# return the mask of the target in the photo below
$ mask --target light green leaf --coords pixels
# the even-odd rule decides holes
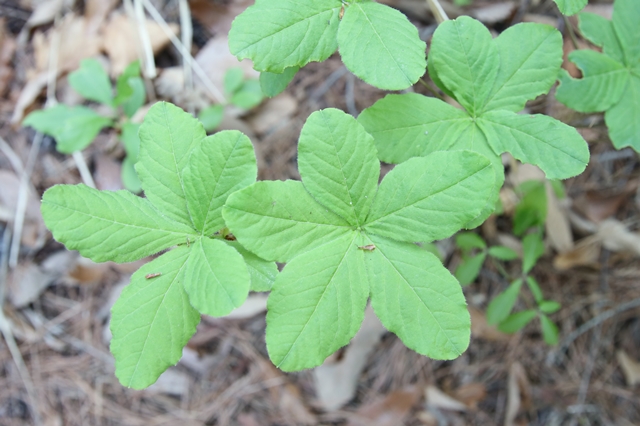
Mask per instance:
[[[463,105],[472,116],[477,116],[483,109],[486,104],[497,76],[500,65],[500,57],[496,46],[487,28],[478,21],[466,16],[462,16],[456,19],[444,22],[439,25],[433,36],[429,60],[430,66],[437,70],[437,75],[443,85],[455,95],[455,99]]]
[[[562,63],[563,47],[562,34],[553,27],[531,23],[522,23],[510,27],[498,36],[494,42],[500,55],[500,64],[495,82],[489,95],[485,110],[504,109],[516,112],[521,111],[528,100],[533,99],[539,95],[547,93],[554,83]]]
[[[615,0],[613,8],[614,8],[612,21],[614,29],[624,52],[625,64],[631,67],[637,67],[640,63],[640,25],[637,24],[640,22],[640,3],[636,0]]]
[[[541,303],[544,299],[542,291],[537,281],[534,277],[528,276],[527,275],[526,280],[527,284],[536,302],[537,303]]]
[[[538,308],[539,306],[540,311],[546,314],[552,314],[558,311],[561,307],[560,303],[559,303],[555,301],[543,301],[539,304]]]
[[[239,107],[247,110],[255,107],[261,103],[264,98],[260,84],[258,80],[246,80],[232,97],[230,101],[233,104]]]
[[[123,161],[121,168],[121,177],[124,187],[128,190],[135,194],[141,193],[142,189],[140,180],[134,167],[134,163],[130,156],[126,156]]]
[[[501,293],[492,300],[488,306],[486,314],[488,323],[491,324],[498,324],[505,320],[509,315],[514,306],[520,291],[522,284],[522,279],[518,279],[509,285],[505,291]]]
[[[224,221],[222,217],[222,207],[230,194],[255,182],[257,175],[257,165],[252,143],[247,136],[238,131],[222,131],[206,138],[192,151],[190,161],[183,173],[184,189],[190,217],[196,229],[205,236],[209,236],[224,227]]]
[[[298,149],[298,167],[305,187],[316,201],[324,205],[343,218],[350,224],[357,227],[363,224],[376,193],[380,171],[380,164],[377,158],[373,139],[354,118],[336,109],[324,109],[310,115],[301,132]]]
[[[559,332],[558,328],[554,322],[549,319],[546,315],[540,313],[540,318],[542,331],[544,340],[547,344],[552,346],[557,345],[559,338]]]
[[[341,347],[346,345],[358,330],[362,322],[369,292],[363,258],[368,254],[358,249],[355,240],[358,236],[356,232],[351,232],[328,243],[321,245],[294,258],[278,276],[268,300],[266,342],[270,358],[277,367],[285,371],[293,371],[318,366],[330,355]]]
[[[515,260],[519,257],[517,253],[512,249],[508,247],[504,246],[494,246],[489,248],[488,253],[491,256],[497,259],[505,261]]]
[[[206,135],[203,126],[198,120],[174,105],[164,102],[159,102],[152,107],[147,114],[139,132],[141,142],[139,160],[136,166],[146,196],[163,214],[172,219],[188,225],[193,226],[187,207],[186,195],[182,176],[182,172],[188,162],[191,150],[200,144]]]
[[[127,66],[123,72],[118,78],[116,82],[116,96],[112,103],[115,105],[120,105],[132,96],[134,92],[134,88],[129,84],[129,79],[136,77],[140,77],[140,62],[136,60]]]
[[[398,240],[427,242],[448,237],[480,213],[494,186],[494,172],[488,159],[472,151],[442,151],[433,153],[426,157],[413,158],[399,165],[386,175],[381,184],[370,212],[365,229],[369,232]]]
[[[267,97],[273,97],[283,92],[296,75],[300,68],[298,65],[293,67],[287,68],[281,73],[262,72],[259,79],[262,91]]]
[[[484,251],[474,256],[465,256],[455,271],[455,276],[463,287],[472,283],[478,276],[486,259],[487,254]]]
[[[184,247],[169,252],[142,267],[132,276],[131,284],[124,289],[120,297],[113,307],[110,327],[113,334],[110,348],[116,360],[116,376],[123,385],[137,389],[142,389],[154,383],[162,372],[179,361],[182,355],[182,350],[191,336],[195,333],[200,317],[199,313],[191,307],[188,297],[182,286],[182,276],[190,250]],[[148,274],[161,274],[157,277],[146,279]]]
[[[470,338],[470,318],[461,288],[454,277],[446,270],[435,256],[411,244],[402,243],[371,235],[371,240],[376,247],[373,251],[364,253],[367,271],[371,288],[371,305],[384,326],[398,336],[406,346],[421,354],[437,359],[447,360],[456,358],[468,347]]]
[[[251,278],[251,285],[250,290],[256,292],[263,292],[270,291],[279,272],[277,265],[273,262],[269,262],[257,256],[244,248],[236,241],[227,241],[226,243],[234,248],[241,254],[245,261]]]
[[[220,105],[213,105],[209,107],[204,109],[199,113],[198,118],[202,123],[206,132],[212,132],[219,126],[222,121],[224,112],[224,106]]]
[[[250,278],[248,270],[242,256],[232,247],[219,239],[201,238],[191,246],[189,257],[184,273],[184,287],[189,296],[190,304],[201,313],[215,317],[229,314],[232,310],[241,306],[246,299],[250,286]]]
[[[526,235],[523,239],[522,243],[523,249],[523,271],[526,275],[535,265],[537,261],[544,253],[544,243],[540,235],[536,233]]]
[[[569,16],[573,15],[577,13],[584,8],[587,4],[588,0],[554,0],[562,14]]]
[[[534,164],[541,168],[549,179],[564,179],[578,175],[585,169],[589,159],[589,151],[587,145],[576,129],[547,116],[539,115],[520,115],[507,111],[490,111],[477,120],[487,136],[488,142],[496,153],[510,152],[515,158],[526,163]]]
[[[127,156],[131,158],[131,161],[136,162],[139,154],[140,140],[138,134],[140,128],[140,124],[129,122],[125,122],[122,126],[120,138],[124,146]]]
[[[640,152],[640,72],[636,72],[630,79],[628,84],[620,101],[605,113],[605,121],[609,129],[609,135],[614,145],[617,149],[621,149],[627,146],[631,146],[635,151]]]
[[[58,105],[44,110],[35,111],[29,114],[22,123],[25,126],[30,126],[38,131],[49,135],[56,139],[57,143],[56,149],[60,152],[66,154],[70,154],[77,151],[81,151],[89,145],[103,128],[111,125],[112,121],[104,116],[99,115],[89,108],[81,106],[70,107],[65,105]]]
[[[224,91],[229,94],[235,93],[242,85],[244,81],[244,72],[242,68],[237,67],[228,69],[224,76]]]
[[[561,102],[571,108],[581,112],[595,112],[607,110],[621,100],[623,92],[629,81],[630,73],[620,63],[601,53],[591,50],[578,50],[570,53],[568,58],[582,70],[583,77],[579,79],[573,79],[565,69],[559,75],[560,84],[556,91],[556,98]],[[585,97],[585,93],[590,94]]]
[[[68,80],[73,89],[85,98],[94,101],[111,106],[113,102],[112,86],[109,78],[107,74],[99,61],[95,59],[85,59],[81,61],[79,69],[69,74]]]
[[[470,250],[474,248],[482,249],[486,248],[486,242],[479,235],[474,232],[459,232],[455,237],[456,244],[460,249],[465,250]]]
[[[579,14],[579,28],[582,35],[588,39],[594,44],[603,48],[604,53],[620,63],[624,63],[624,57],[620,43],[614,29],[611,21],[601,16],[594,13],[585,13]]]
[[[545,225],[547,213],[547,205],[548,205],[545,182],[536,180],[530,180],[523,183],[518,189],[524,193],[521,200],[516,207],[513,220],[513,233],[519,237],[532,227]]]
[[[173,245],[186,243],[188,238],[192,239],[196,231],[181,223],[175,222],[162,216],[147,200],[138,197],[127,191],[100,191],[81,185],[57,185],[48,189],[43,196],[41,209],[45,223],[52,232],[55,239],[63,243],[71,250],[78,250],[83,256],[98,262],[110,261],[121,262],[130,262],[158,252]]]
[[[387,6],[374,2],[353,2],[347,6],[338,30],[337,36],[341,58],[348,69],[366,82],[381,89],[390,90],[401,90],[412,86],[426,72],[426,45],[420,38],[416,27],[400,12]]]
[[[233,21],[229,37],[229,49],[239,60],[250,58],[254,63],[254,68],[259,71],[267,71],[281,74],[287,67],[302,66],[313,61],[323,61],[337,50],[337,34],[339,22],[339,14],[343,3],[339,0],[318,0],[301,2],[296,0],[279,0],[276,8],[271,0],[257,0],[255,5],[249,7]]]
[[[128,99],[122,103],[123,110],[126,116],[130,118],[134,116],[139,109],[145,104],[146,98],[146,90],[143,81],[141,77],[131,77],[128,82],[133,91],[132,95]]]
[[[508,316],[506,319],[499,324],[499,330],[505,333],[515,333],[523,328],[537,316],[537,312],[534,310],[524,310],[526,311],[521,311]]]
[[[306,190],[300,181],[261,181],[230,195],[223,209],[223,216],[227,225],[243,246],[265,260],[287,262],[299,253],[330,241],[350,232],[349,224],[343,219],[319,204]]]

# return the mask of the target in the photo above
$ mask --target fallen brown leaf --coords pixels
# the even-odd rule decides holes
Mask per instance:
[[[616,357],[624,374],[628,387],[632,387],[639,383],[640,383],[640,363],[632,359],[626,352],[622,350],[618,350],[616,353]]]
[[[563,253],[558,254],[554,259],[554,267],[558,270],[562,271],[570,269],[577,266],[593,266],[597,264],[601,248],[601,243],[599,237],[590,236],[578,241],[574,248]]]
[[[471,332],[474,338],[485,339],[491,341],[506,341],[510,339],[509,335],[506,334],[499,331],[496,326],[489,325],[486,319],[486,315],[479,310],[469,305],[469,310],[471,318]]]
[[[25,220],[21,240],[22,244],[33,249],[41,247],[45,229],[43,220],[40,211],[40,200],[33,189],[30,185],[28,186],[27,203],[25,214]],[[14,173],[7,170],[0,170],[0,202],[3,211],[11,212],[12,220],[20,193],[20,180]]]
[[[432,406],[436,408],[447,410],[458,411],[466,411],[468,407],[465,404],[446,394],[434,386],[429,385],[425,389],[425,396],[426,402],[428,406]]]
[[[0,97],[3,97],[7,90],[8,86],[14,75],[14,68],[12,65],[13,56],[17,46],[16,40],[6,31],[6,21],[4,17],[0,17]]]
[[[504,426],[515,426],[515,420],[521,408],[527,408],[531,402],[531,387],[523,366],[518,362],[514,362],[510,367],[509,372],[507,388],[508,393],[507,398],[507,407],[505,417]]]
[[[247,118],[247,122],[257,134],[264,134],[268,133],[280,125],[286,124],[289,118],[295,113],[298,106],[297,100],[292,96],[286,93],[282,93],[276,97],[267,100],[253,113]]]
[[[379,399],[371,403],[362,405],[353,416],[349,418],[348,426],[395,426],[403,424],[403,420],[408,414],[411,409],[420,399],[422,392],[416,386],[409,386],[403,389],[394,391]]]
[[[485,399],[487,395],[487,392],[485,384],[474,382],[463,385],[455,390],[453,395],[455,399],[463,403],[471,409],[476,409],[479,403]]]
[[[471,11],[471,16],[486,24],[493,24],[504,21],[512,15],[516,7],[516,3],[509,1],[498,3],[476,8]]]

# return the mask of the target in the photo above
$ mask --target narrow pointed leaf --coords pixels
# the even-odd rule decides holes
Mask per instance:
[[[337,36],[341,58],[349,70],[369,84],[385,90],[401,90],[412,86],[426,72],[426,45],[420,38],[416,27],[400,12],[387,6],[374,2],[354,2],[347,6],[339,28]]]
[[[517,159],[523,162],[536,165],[544,171],[548,179],[564,179],[578,175],[585,169],[589,159],[589,152],[587,144],[575,129],[550,117],[541,115],[520,115],[507,111],[492,111],[483,115],[480,120],[480,126],[487,135],[488,140],[496,153],[509,152]]]
[[[266,342],[271,360],[279,368],[285,371],[293,371],[318,366],[330,355],[341,347],[346,345],[359,329],[364,316],[364,311],[369,293],[363,259],[366,254],[355,245],[356,233],[351,232],[294,258],[278,276],[268,300]]]
[[[227,243],[238,251],[244,259],[251,279],[251,284],[250,291],[263,292],[270,291],[279,272],[276,263],[267,261],[257,256],[246,249],[236,241],[227,241]]]
[[[621,46],[611,21],[601,16],[594,13],[585,13],[579,14],[579,28],[582,35],[588,39],[594,44],[603,48],[604,53],[620,63],[624,63],[624,57]]]
[[[551,26],[529,23],[523,23],[511,27],[503,32],[494,41],[500,54],[500,65],[485,110],[506,109],[515,112],[521,111],[528,100],[533,99],[539,95],[547,93],[555,81],[562,62],[562,34]]]
[[[137,389],[142,389],[154,383],[162,372],[179,361],[182,355],[182,350],[191,336],[195,333],[200,317],[199,313],[191,307],[188,296],[184,290],[181,279],[189,254],[189,249],[183,247],[169,252],[142,267],[132,276],[131,284],[124,289],[120,297],[113,307],[110,327],[113,334],[110,348],[116,360],[116,375],[123,385]],[[146,276],[161,274],[147,280]]]
[[[229,314],[232,310],[241,306],[246,299],[250,286],[250,278],[248,270],[242,256],[232,247],[220,240],[205,238],[201,238],[191,246],[188,262],[184,272],[184,287],[189,296],[190,304],[201,313],[215,317]]]
[[[558,328],[555,323],[544,314],[540,314],[540,318],[544,341],[549,345],[557,345],[559,340],[559,332]]]
[[[238,131],[223,131],[204,139],[200,145],[193,150],[189,163],[183,174],[185,191],[190,216],[197,230],[208,237],[225,226],[222,216],[222,207],[230,194],[255,182],[257,175],[257,165],[252,143],[247,136]]]
[[[376,314],[386,328],[396,334],[406,346],[430,358],[447,360],[456,358],[468,347],[470,339],[470,318],[463,293],[457,281],[435,256],[411,244],[402,243],[370,235],[371,240],[376,246],[375,250],[365,253],[365,261],[371,287],[371,304]]]
[[[147,200],[138,197],[127,191],[100,191],[81,185],[57,185],[47,190],[43,196],[42,212],[45,223],[52,232],[55,239],[63,243],[71,250],[78,250],[83,256],[98,262],[110,261],[123,262],[130,262],[158,252],[175,244],[183,244],[196,232],[185,225],[165,218]]]
[[[139,132],[141,142],[139,160],[136,166],[146,197],[165,215],[174,220],[193,226],[188,210],[182,172],[188,161],[191,150],[202,142],[206,135],[202,124],[189,114],[174,105],[164,102],[159,102],[152,107],[147,114]]]
[[[640,72],[638,72],[631,77],[622,97],[619,102],[605,113],[605,120],[609,130],[610,137],[614,145],[617,149],[621,149],[627,146],[631,146],[635,151],[640,152]]]
[[[579,79],[572,78],[566,70],[562,70],[559,77],[560,84],[556,91],[556,98],[561,102],[571,108],[581,112],[597,112],[606,110],[618,103],[629,80],[631,74],[620,63],[601,53],[590,50],[578,50],[570,53],[568,58],[582,70],[583,76]],[[585,93],[590,94],[585,97]]]
[[[510,315],[503,321],[499,325],[499,330],[505,333],[515,333],[522,329],[537,316],[537,312],[534,310],[525,310]]]
[[[556,3],[561,13],[568,16],[574,15],[584,8],[587,4],[588,0],[554,0]]]
[[[534,234],[529,234],[525,236],[522,242],[523,252],[523,271],[526,275],[534,267],[537,261],[544,253],[544,243],[540,235]]]
[[[343,219],[319,204],[306,190],[301,182],[293,181],[261,181],[234,193],[229,197],[223,211],[223,216],[227,225],[243,246],[265,260],[286,262],[299,253],[325,243],[350,232],[349,224]]]
[[[283,92],[296,75],[300,68],[299,66],[295,66],[287,68],[281,73],[262,72],[259,79],[262,92],[268,97],[273,97]]]
[[[113,101],[113,96],[111,83],[107,74],[99,61],[95,59],[85,59],[81,61],[79,69],[69,74],[68,80],[73,89],[85,98],[94,101],[107,105],[112,105]]]
[[[338,30],[340,9],[343,3],[339,0],[307,1],[281,0],[275,5],[269,0],[259,0],[233,21],[229,37],[229,49],[240,60],[247,58],[253,60],[255,70],[282,73],[286,68],[304,65],[313,61],[323,61],[336,51],[337,47],[336,35]]]
[[[332,211],[342,217],[351,225],[360,226],[365,220],[377,189],[380,170],[380,164],[377,158],[373,139],[354,118],[336,109],[326,109],[312,113],[307,120],[301,132],[298,150],[298,166],[305,187],[316,200],[326,206],[331,206]]]
[[[478,21],[466,16],[462,16],[454,20],[447,21],[439,25],[433,37],[429,59],[431,65],[437,70],[437,74],[442,84],[454,94],[457,101],[464,106],[471,115],[475,116],[481,112],[487,101],[498,72],[500,61],[497,48],[487,28]]]
[[[451,235],[480,213],[493,188],[494,182],[494,173],[490,161],[485,157],[470,151],[443,151],[433,153],[426,157],[413,158],[399,165],[387,175],[381,184],[365,227],[368,232],[407,242],[419,241],[424,242],[445,238]]]
[[[455,276],[463,287],[472,283],[478,276],[481,270],[487,255],[484,251],[474,256],[467,256],[462,259],[455,272]]]
[[[516,302],[522,286],[522,279],[518,279],[508,286],[505,291],[501,293],[492,300],[489,305],[486,312],[488,324],[497,324],[502,322],[508,317]]]

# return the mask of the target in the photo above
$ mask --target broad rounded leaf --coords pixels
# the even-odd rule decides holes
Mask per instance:
[[[201,316],[189,303],[189,299],[182,285],[182,276],[190,250],[184,247],[169,252],[142,267],[132,276],[131,284],[123,290],[120,297],[113,307],[110,328],[113,335],[110,347],[116,361],[116,376],[123,385],[137,389],[143,389],[154,383],[163,371],[180,361],[183,348],[194,333]]]
[[[640,3],[636,0],[615,0],[613,7],[614,8],[612,21],[615,32],[621,44],[624,55],[626,65],[632,67],[636,67],[640,66],[640,25],[637,24],[640,22]]]
[[[357,234],[352,232],[293,258],[278,276],[268,300],[266,340],[270,358],[277,367],[285,371],[293,371],[318,366],[330,355],[341,347],[346,345],[359,329],[364,316],[364,311],[369,293],[363,258],[367,254],[357,248],[355,241]]]
[[[365,262],[371,288],[371,305],[384,326],[399,337],[407,347],[431,358],[445,360],[454,359],[463,353],[469,345],[470,337],[470,319],[462,289],[456,280],[435,256],[412,244],[402,243],[374,236],[369,236],[377,249],[365,253]]]
[[[470,151],[442,151],[433,153],[425,157],[413,158],[399,165],[386,175],[380,186],[365,226],[368,232],[407,242],[427,242],[448,237],[460,229],[469,221],[479,215],[493,190],[495,178],[491,163],[486,157]]]
[[[229,197],[223,209],[223,216],[227,225],[243,246],[265,260],[286,262],[299,253],[332,240],[350,231],[349,223],[318,203],[306,190],[300,181],[261,181],[234,193]]]
[[[605,113],[605,120],[608,127],[610,137],[614,145],[617,149],[621,149],[627,146],[631,146],[635,151],[640,152],[640,72],[632,75],[626,88],[619,102]]]
[[[589,150],[585,141],[575,129],[550,117],[541,115],[520,115],[507,111],[491,111],[483,115],[478,121],[494,151],[498,153],[509,152],[517,159],[524,162],[536,165],[544,171],[548,179],[564,179],[578,175],[585,169],[589,159]]]
[[[433,66],[437,75],[443,85],[454,94],[456,100],[467,109],[472,116],[479,114],[483,109],[490,94],[500,66],[500,57],[496,46],[487,28],[478,21],[466,16],[462,16],[454,20],[447,21],[439,25],[433,37],[429,59],[430,73]]]
[[[262,72],[259,79],[262,92],[268,97],[273,97],[283,92],[296,75],[300,68],[299,66],[295,66],[287,68],[281,73]]]
[[[183,173],[184,185],[190,217],[196,228],[205,236],[209,236],[224,227],[224,221],[222,217],[222,207],[230,194],[255,182],[257,175],[257,165],[252,143],[247,136],[238,131],[222,131],[204,139],[201,144],[192,151],[190,161]]]
[[[123,262],[130,262],[158,252],[173,245],[186,243],[196,233],[193,229],[181,223],[170,220],[159,213],[147,200],[138,197],[127,191],[99,191],[80,184],[78,185],[57,185],[48,189],[43,196],[42,205],[42,212],[45,223],[52,232],[55,239],[63,243],[71,250],[77,250],[84,256],[98,262],[110,261]]]
[[[561,13],[568,16],[574,15],[584,8],[587,4],[588,0],[554,0],[556,3]]]
[[[139,160],[136,166],[146,197],[165,215],[174,220],[193,226],[188,210],[182,172],[188,162],[190,153],[193,148],[199,145],[206,136],[203,126],[199,121],[181,109],[171,104],[164,102],[159,102],[152,107],[147,114],[139,132],[140,146]]]
[[[113,101],[113,96],[111,83],[107,74],[99,61],[95,59],[85,59],[81,61],[79,69],[69,74],[68,80],[73,89],[85,98],[94,101],[107,105],[111,105]]]
[[[339,0],[315,0],[302,2],[294,0],[280,0],[276,3],[268,0],[257,0],[255,5],[249,7],[233,21],[229,37],[229,49],[240,60],[249,58],[253,61],[255,70],[282,73],[286,68],[304,65],[313,61],[323,61],[336,51],[337,47],[336,35],[338,30],[340,9],[343,3]]]
[[[356,227],[362,225],[368,213],[377,189],[380,170],[380,164],[377,158],[373,139],[353,117],[335,109],[326,109],[312,113],[307,120],[301,132],[298,149],[298,165],[304,186],[317,201],[326,206],[330,206],[331,210],[343,218],[350,224]]]
[[[191,248],[188,261],[184,273],[184,287],[189,296],[190,304],[200,312],[214,317],[227,315],[234,309],[240,307],[246,299],[250,288],[250,276],[243,257],[232,247],[220,240],[207,238],[200,238]]]
[[[250,290],[256,292],[263,292],[270,291],[279,272],[276,263],[267,261],[257,256],[246,249],[236,241],[227,241],[228,244],[237,250],[243,257],[250,275],[251,281],[251,285]]]
[[[338,30],[337,36],[341,58],[348,69],[366,82],[378,88],[389,90],[401,90],[412,86],[426,72],[426,45],[420,38],[416,27],[400,12],[387,6],[374,2],[353,2],[347,6]]]

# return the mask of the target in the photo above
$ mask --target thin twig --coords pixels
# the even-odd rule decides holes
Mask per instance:
[[[443,101],[444,101],[444,97],[434,88],[429,85],[424,79],[420,78],[419,81],[432,95]]]
[[[449,18],[439,2],[439,0],[427,0],[427,3],[429,7],[437,22],[441,23],[450,19]]]
[[[95,182],[92,177],[91,173],[81,151],[75,151],[72,155],[84,184],[92,188],[96,188]]]
[[[187,51],[191,52],[192,47],[193,29],[190,10],[187,0],[179,0],[180,23],[181,29],[181,40]],[[193,92],[193,86],[192,69],[189,60],[183,56],[182,60],[183,64],[184,84],[186,91],[189,93]],[[190,114],[195,113],[193,104],[189,103]]]
[[[142,44],[144,60],[143,72],[146,78],[151,79],[155,78],[157,75],[154,56],[148,31],[147,32],[146,19],[143,6],[140,0],[134,0],[134,11],[137,24],[138,33]]]
[[[183,44],[175,35],[162,16],[149,0],[138,0],[143,2],[145,8],[154,20],[158,23],[165,34],[188,62],[208,90],[219,104],[226,104],[227,102],[224,96],[220,91],[213,83]]]
[[[575,50],[579,49],[577,38],[572,25],[567,16],[563,15],[562,15],[566,26],[569,33],[570,38],[572,42],[572,44]]]

